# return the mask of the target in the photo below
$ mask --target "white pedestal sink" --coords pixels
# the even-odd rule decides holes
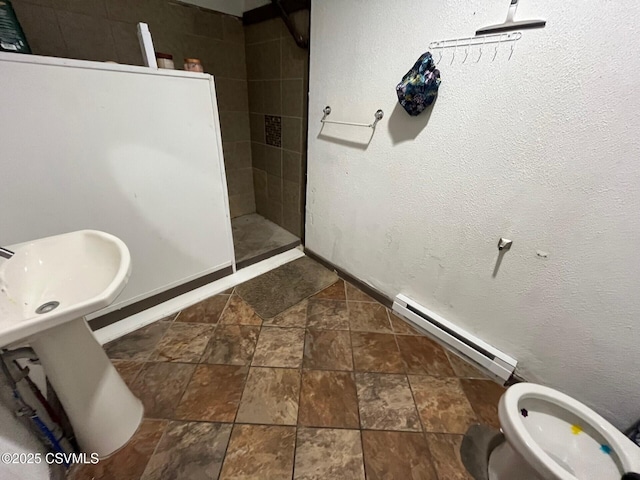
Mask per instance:
[[[99,231],[85,230],[28,242],[13,248],[15,255],[9,259],[0,259],[0,348],[16,342],[30,343],[38,355],[42,365],[64,408],[74,429],[78,443],[84,452],[97,454],[101,457],[108,456],[126,444],[137,429],[142,419],[143,411],[142,403],[132,394],[91,332],[83,317],[111,304],[123,289],[130,275],[130,256],[126,245],[116,237]]]

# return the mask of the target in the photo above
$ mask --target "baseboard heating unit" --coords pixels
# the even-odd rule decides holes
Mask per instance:
[[[441,317],[437,314],[420,305],[406,296],[399,294],[394,298],[393,310],[411,323],[424,330],[451,349],[476,363],[499,378],[507,381],[515,370],[517,363],[515,359],[507,355]]]

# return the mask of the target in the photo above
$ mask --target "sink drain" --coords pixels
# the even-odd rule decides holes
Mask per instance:
[[[44,314],[50,312],[59,306],[59,302],[55,301],[51,301],[43,304],[37,308],[35,312],[38,314]]]

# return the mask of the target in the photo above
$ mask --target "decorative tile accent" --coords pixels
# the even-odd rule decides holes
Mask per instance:
[[[265,115],[265,136],[266,144],[276,147],[282,147],[282,120],[280,116],[270,115]]]

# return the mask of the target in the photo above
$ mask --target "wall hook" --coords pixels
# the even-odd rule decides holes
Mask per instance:
[[[513,241],[508,239],[502,238],[500,238],[498,244],[498,250],[501,251],[509,251],[513,243]]]

